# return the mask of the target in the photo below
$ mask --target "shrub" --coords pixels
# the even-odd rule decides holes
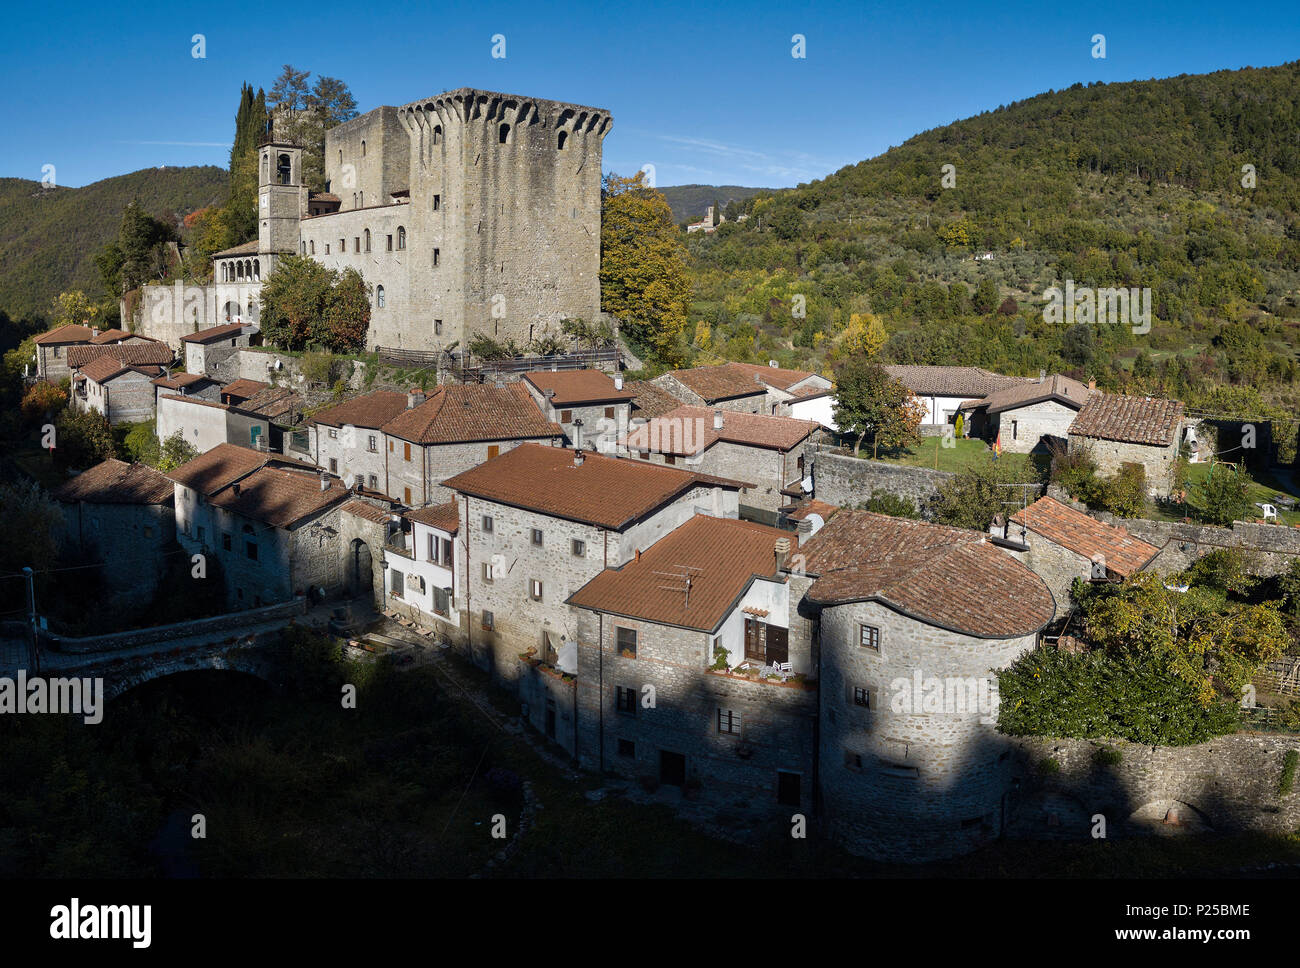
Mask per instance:
[[[1197,517],[1204,523],[1218,525],[1227,525],[1245,516],[1250,505],[1247,497],[1249,481],[1243,470],[1236,465],[1216,464],[1204,480],[1194,488]]]
[[[1300,761],[1300,751],[1292,749],[1287,751],[1284,757],[1283,768],[1279,780],[1278,790],[1279,796],[1285,796],[1292,792],[1297,765]]]
[[[1060,773],[1061,767],[1059,761],[1054,758],[1049,757],[1041,760],[1038,764],[1038,771],[1040,775],[1047,776]]]
[[[1122,759],[1122,754],[1120,750],[1116,748],[1107,746],[1096,748],[1092,758],[1094,763],[1100,766],[1113,766],[1119,764]]]
[[[37,422],[65,405],[68,398],[66,392],[53,384],[42,381],[32,385],[22,397],[21,410],[24,419],[30,423]]]
[[[911,499],[887,492],[880,492],[874,494],[866,501],[859,505],[861,509],[891,516],[913,519],[918,519],[920,515],[915,504]]]

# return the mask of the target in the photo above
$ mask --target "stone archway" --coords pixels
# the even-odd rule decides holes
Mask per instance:
[[[350,572],[349,588],[354,597],[365,595],[373,601],[374,595],[374,581],[372,555],[368,544],[360,538],[354,538],[350,545],[348,562]]]
[[[1128,817],[1128,827],[1161,834],[1188,833],[1205,833],[1213,830],[1213,826],[1205,813],[1191,804],[1177,799],[1166,798],[1146,802]]]

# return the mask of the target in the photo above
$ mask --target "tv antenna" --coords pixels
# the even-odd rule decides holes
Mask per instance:
[[[698,567],[679,564],[674,566],[677,571],[652,571],[654,575],[670,579],[674,583],[656,586],[660,589],[684,593],[684,609],[689,609],[689,596],[696,576],[703,574],[703,569]]]

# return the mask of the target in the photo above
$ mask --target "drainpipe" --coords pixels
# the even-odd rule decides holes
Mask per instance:
[[[598,677],[599,681],[598,690],[598,729],[599,733],[598,744],[599,753],[598,758],[598,770],[603,776],[604,768],[604,744],[603,721],[604,698],[603,683],[603,613],[597,612],[598,622],[598,654],[599,672]]]
[[[465,494],[465,532],[464,536],[465,546],[465,586],[464,590],[465,598],[467,649],[471,662],[473,662],[471,591],[472,578],[470,566],[469,507],[469,496]]]

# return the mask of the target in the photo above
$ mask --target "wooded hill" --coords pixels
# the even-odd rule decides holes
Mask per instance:
[[[136,199],[146,213],[171,221],[225,199],[229,178],[225,169],[213,166],[146,169],[99,181],[80,188],[44,188],[39,181],[0,177],[0,309],[15,317],[45,315],[58,292],[80,288],[96,299],[103,295],[103,286],[93,258],[106,243],[117,237],[125,207]]]

